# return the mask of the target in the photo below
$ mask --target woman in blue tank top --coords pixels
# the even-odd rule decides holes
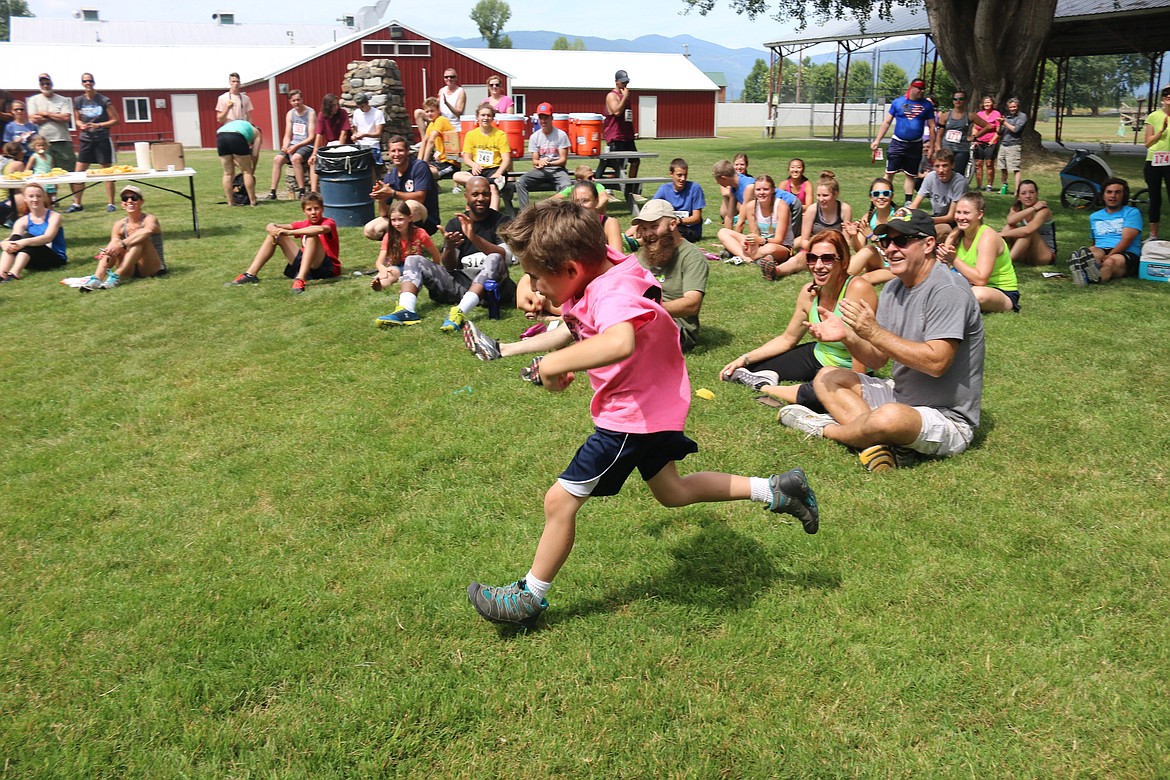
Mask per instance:
[[[29,182],[25,186],[22,194],[30,212],[15,222],[12,235],[0,244],[3,253],[0,257],[0,282],[18,281],[26,267],[36,270],[44,270],[64,265],[67,259],[64,232],[62,228],[60,215],[48,208],[50,200],[43,186],[37,182]]]

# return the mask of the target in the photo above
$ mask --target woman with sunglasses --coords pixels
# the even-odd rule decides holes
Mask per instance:
[[[156,217],[143,212],[144,201],[142,191],[135,185],[125,185],[120,192],[120,201],[126,215],[112,226],[110,242],[95,255],[99,263],[93,275],[80,286],[81,292],[116,288],[123,279],[135,277],[150,278],[167,272],[161,227]]]
[[[14,118],[4,126],[1,139],[3,143],[15,141],[21,144],[26,156],[31,153],[28,139],[37,134],[37,125],[29,120],[25,103],[21,100],[14,100],[11,105],[11,110]]]
[[[0,242],[0,282],[19,281],[26,266],[35,270],[51,269],[63,265],[67,262],[65,237],[60,214],[50,209],[51,200],[43,185],[35,181],[29,181],[23,187],[23,198],[29,212],[14,223],[13,232],[9,238]]]
[[[1027,263],[1034,265],[1049,265],[1055,262],[1056,252],[1054,216],[1045,201],[1039,200],[1037,184],[1033,181],[1026,179],[1021,182],[1016,194],[1016,200],[1008,212],[1007,225],[1000,231],[1000,236],[1009,244],[1011,257],[1014,262]]]
[[[983,313],[996,312],[1019,311],[1019,288],[1010,253],[1006,243],[997,231],[983,224],[984,212],[984,198],[979,192],[969,192],[960,197],[956,209],[955,218],[957,226],[938,247],[936,255],[940,261],[963,276],[970,285]]]
[[[865,367],[853,358],[842,343],[800,342],[808,331],[808,324],[820,322],[819,308],[839,314],[840,301],[844,298],[864,302],[875,311],[878,304],[877,295],[870,283],[861,278],[848,276],[849,248],[842,232],[827,229],[812,236],[809,250],[806,255],[812,281],[801,287],[792,316],[785,331],[764,344],[745,353],[726,365],[720,372],[721,380],[743,384],[789,403],[813,404],[812,408],[818,408],[811,386],[800,385],[778,386],[780,382],[809,383],[824,366],[841,367],[864,372]]]
[[[512,98],[505,94],[503,87],[503,81],[502,77],[496,74],[492,74],[487,78],[486,82],[489,92],[486,100],[495,110],[497,114],[508,113],[514,104]]]
[[[869,194],[871,205],[864,219],[844,224],[843,231],[854,253],[849,263],[849,275],[854,276],[862,276],[873,285],[881,284],[893,278],[893,274],[889,272],[883,250],[875,243],[874,232],[878,225],[888,222],[893,212],[893,186],[891,181],[884,177],[877,177],[871,181]]]
[[[966,177],[971,155],[971,135],[975,123],[967,107],[967,95],[965,90],[956,89],[953,95],[951,109],[938,119],[941,138],[941,146],[950,149],[954,154],[954,170]],[[979,124],[984,124],[981,119]]]

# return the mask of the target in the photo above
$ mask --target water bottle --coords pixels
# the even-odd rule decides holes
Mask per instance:
[[[499,281],[492,279],[488,279],[484,284],[485,291],[484,295],[488,309],[488,313],[489,319],[495,320],[500,319],[500,302]]]
[[[1005,195],[1009,193],[1008,184],[1004,182],[1000,190],[1000,195]]]

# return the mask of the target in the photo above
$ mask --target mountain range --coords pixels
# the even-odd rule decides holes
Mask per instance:
[[[766,49],[746,47],[732,49],[688,35],[668,37],[657,35],[645,35],[632,40],[581,36],[549,31],[506,31],[516,49],[551,49],[554,41],[561,36],[572,42],[579,38],[588,50],[599,51],[671,53],[685,53],[703,73],[722,72],[727,80],[727,101],[737,100],[743,88],[744,81],[758,58],[768,63],[769,53]],[[889,51],[882,50],[881,62],[893,62],[909,73],[917,71],[922,57],[904,43],[891,45]],[[462,48],[487,48],[486,41],[481,37],[469,38],[444,38],[445,43]],[[832,62],[836,55],[830,52],[811,56],[813,63]],[[854,57],[869,60],[872,50],[868,49]]]
[[[554,41],[563,36],[572,43],[579,37],[588,50],[595,51],[670,53],[688,54],[697,67],[703,72],[721,72],[727,77],[728,100],[736,99],[742,90],[744,80],[758,58],[768,62],[769,52],[761,48],[743,48],[731,49],[687,35],[668,37],[657,35],[644,35],[633,40],[623,39],[610,39],[546,31],[506,31],[516,49],[551,49]],[[444,43],[463,48],[487,48],[483,38],[446,38]]]

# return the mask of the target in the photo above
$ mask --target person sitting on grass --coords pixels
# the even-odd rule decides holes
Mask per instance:
[[[1006,242],[993,228],[984,224],[984,199],[981,193],[969,192],[958,200],[956,214],[957,228],[939,245],[938,256],[940,261],[962,275],[970,284],[982,312],[994,312],[1019,311],[1019,292],[1017,278]]]
[[[705,195],[700,185],[688,180],[689,167],[686,160],[680,157],[672,160],[670,166],[671,182],[660,185],[652,198],[665,200],[673,206],[679,218],[679,232],[687,240],[693,243],[702,239],[702,228],[703,222],[702,211],[705,206]]]
[[[371,282],[371,290],[378,291],[387,288],[398,281],[401,276],[401,270],[407,257],[423,254],[424,249],[434,262],[439,263],[439,253],[427,231],[417,225],[418,220],[415,215],[415,209],[425,213],[425,208],[416,201],[402,201],[390,206],[389,227],[382,240],[380,252],[375,263],[377,273]]]
[[[958,454],[969,448],[980,421],[984,357],[984,331],[979,306],[967,281],[937,262],[934,220],[923,211],[900,208],[876,231],[896,278],[885,285],[876,313],[866,301],[845,299],[839,301],[840,315],[821,307],[817,310],[821,322],[809,325],[809,332],[820,342],[839,342],[866,367],[876,371],[892,360],[892,378],[887,380],[829,366],[818,372],[812,386],[827,414],[821,414],[801,404],[791,404],[780,409],[779,422],[813,437],[824,437],[860,450],[859,458],[868,471],[885,471],[910,462],[916,453],[941,457]]]
[[[820,323],[819,309],[824,309],[840,316],[841,300],[865,301],[872,309],[877,309],[878,297],[872,285],[862,278],[848,276],[849,250],[845,237],[839,231],[823,231],[812,237],[812,247],[807,255],[812,281],[800,288],[792,316],[785,332],[730,362],[719,372],[722,380],[745,385],[789,403],[800,403],[820,411],[815,393],[809,384],[779,387],[780,382],[810,383],[825,366],[843,368],[864,373],[866,367],[851,355],[842,342],[801,342],[811,324]]]
[[[25,153],[22,145],[16,141],[9,141],[3,145],[3,152],[0,158],[0,176],[7,176],[24,171],[25,166]],[[6,195],[0,203],[0,220],[6,228],[11,228],[19,214],[24,210],[21,190],[17,188],[11,188],[4,191]]]
[[[587,371],[594,395],[590,407],[595,429],[544,497],[545,525],[528,575],[501,588],[471,582],[466,593],[476,612],[487,621],[531,628],[549,605],[545,597],[573,547],[577,513],[590,497],[616,495],[635,467],[661,505],[673,507],[713,501],[751,500],[761,503],[769,512],[790,514],[800,520],[806,533],[816,533],[820,523],[815,494],[800,468],[765,478],[703,472],[680,476],[675,463],[699,449],[683,432],[690,406],[691,387],[672,317],[660,306],[661,289],[652,275],[634,259],[608,249],[595,214],[575,204],[547,199],[520,213],[504,234],[539,291],[560,306],[577,343],[542,358],[531,379],[554,393],[567,389],[578,372]]]
[[[1101,185],[1105,207],[1089,215],[1092,246],[1082,247],[1069,260],[1070,275],[1077,286],[1107,282],[1119,278],[1138,275],[1143,219],[1140,211],[1129,204],[1130,192],[1127,180],[1111,177]]]
[[[720,217],[724,228],[745,232],[747,228],[748,212],[755,202],[754,181],[749,175],[736,173],[732,161],[722,160],[714,164],[712,172],[721,193]]]
[[[805,175],[805,161],[800,158],[795,158],[790,161],[788,168],[789,174],[778,189],[793,195],[800,201],[802,208],[811,205],[814,200],[814,185]]]
[[[764,277],[770,281],[775,279],[775,269],[789,258],[794,239],[789,206],[776,190],[773,178],[766,174],[756,178],[754,188],[755,199],[754,207],[750,212],[747,234],[732,229],[722,228],[716,234],[735,265],[760,261]]]
[[[144,195],[138,186],[126,185],[120,190],[120,200],[126,215],[113,224],[109,243],[97,253],[98,265],[93,274],[78,288],[83,292],[117,287],[123,281],[134,277],[149,278],[166,273],[165,254],[161,227],[156,216],[144,213]]]
[[[506,248],[499,236],[499,230],[509,219],[489,207],[491,191],[487,178],[476,176],[467,181],[465,192],[467,210],[449,221],[444,232],[445,243],[438,264],[416,255],[406,257],[401,273],[398,307],[391,313],[380,317],[374,322],[381,328],[416,325],[422,320],[417,312],[419,289],[425,285],[433,301],[444,304],[453,304],[439,329],[445,332],[455,332],[461,328],[468,312],[480,304],[488,282],[493,280],[498,286],[497,295],[510,298],[514,291],[505,289],[511,284],[505,259]]]
[[[284,272],[285,276],[293,279],[292,292],[296,294],[304,293],[307,279],[331,279],[340,275],[339,240],[336,223],[330,218],[324,217],[324,203],[320,193],[310,192],[301,198],[301,207],[307,219],[287,224],[270,223],[266,227],[266,235],[250,267],[227,285],[236,286],[259,283],[258,272],[273,257],[278,247],[283,252],[288,262]]]
[[[1027,179],[1020,182],[1016,195],[1016,200],[1010,209],[1005,227],[1000,230],[1000,235],[1009,245],[1013,262],[1037,265],[1049,265],[1055,263],[1056,251],[1055,228],[1054,217],[1046,201],[1039,200],[1037,184],[1032,180]]]
[[[439,198],[438,187],[428,166],[420,160],[411,160],[405,137],[394,135],[387,140],[387,156],[389,163],[382,181],[374,186],[370,194],[371,199],[377,201],[380,215],[364,225],[363,234],[371,240],[381,241],[389,227],[389,207],[396,202],[416,202],[425,207],[426,217],[420,225],[432,236],[440,226]]]
[[[67,262],[66,242],[60,214],[49,208],[51,200],[43,185],[36,181],[26,183],[23,190],[24,201],[29,212],[15,221],[12,234],[4,241],[0,242],[0,282],[18,281],[26,267],[35,270],[45,270],[59,267]]]

